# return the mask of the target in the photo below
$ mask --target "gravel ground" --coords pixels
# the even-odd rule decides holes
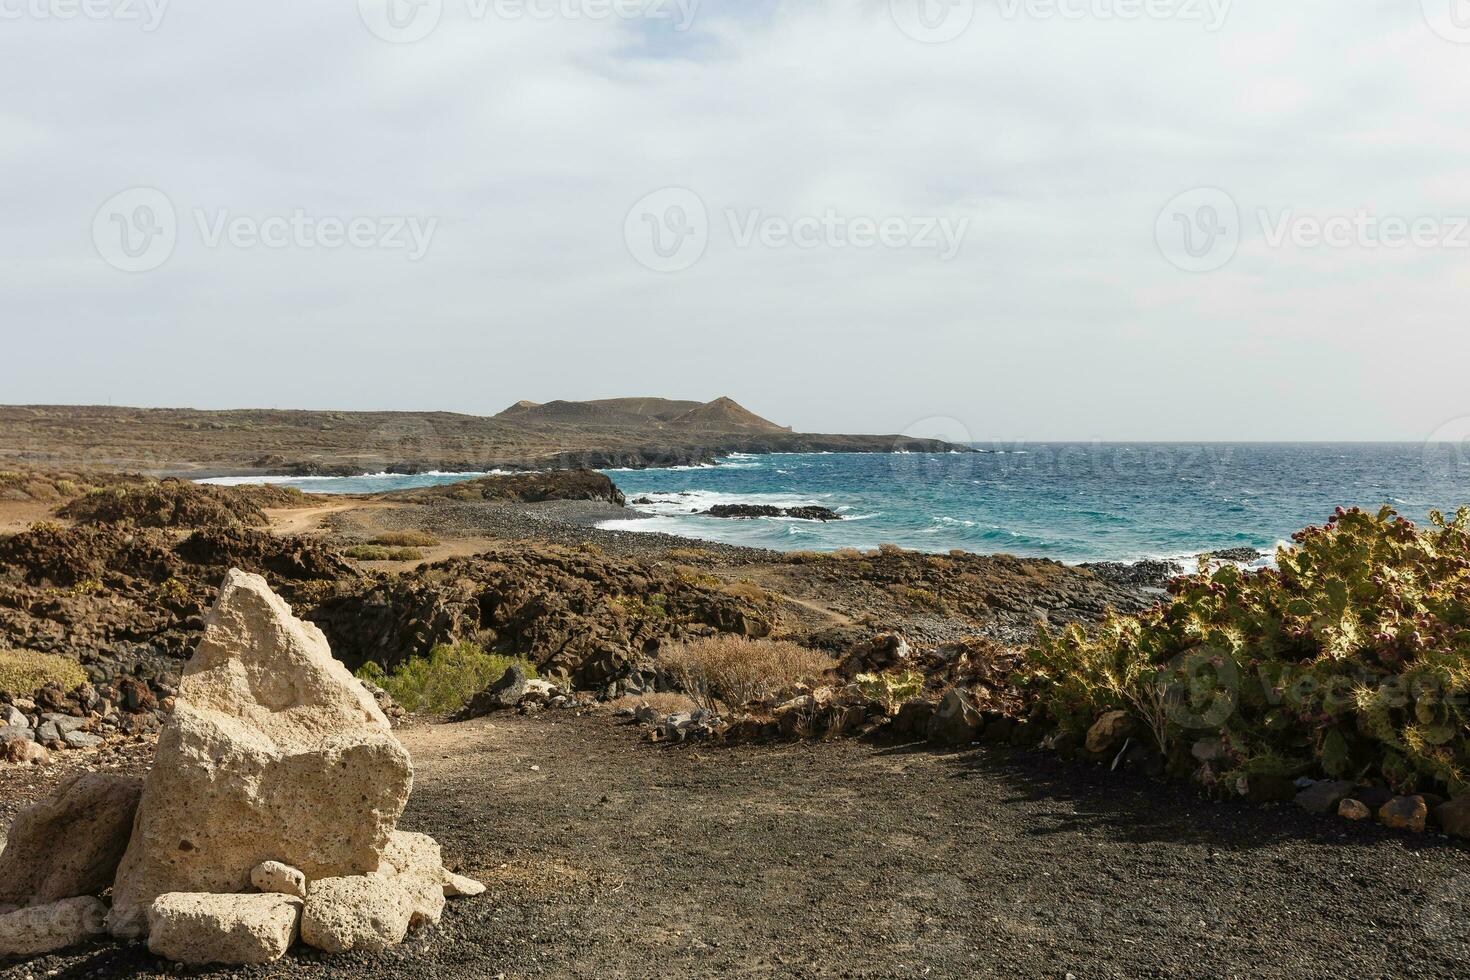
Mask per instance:
[[[1307,815],[1295,808],[1210,803],[1181,786],[1059,762],[1049,756],[991,748],[939,753],[916,747],[847,742],[731,748],[653,746],[605,715],[549,714],[414,728],[404,733],[419,773],[403,826],[438,836],[450,862],[488,882],[487,895],[450,903],[442,927],[384,955],[329,959],[295,953],[272,968],[213,972],[252,976],[572,977],[809,976],[1294,977],[1463,976],[1470,953],[1470,852],[1433,835],[1414,837]],[[104,946],[12,967],[3,976],[152,976],[179,973],[136,947]]]

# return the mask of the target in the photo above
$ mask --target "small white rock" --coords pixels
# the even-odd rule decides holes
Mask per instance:
[[[486,886],[479,881],[453,873],[447,869],[442,869],[442,883],[444,895],[449,898],[464,897],[471,897],[483,894],[486,890]]]
[[[251,884],[261,892],[289,895],[304,899],[307,894],[307,883],[305,874],[300,870],[278,861],[266,861],[255,867],[251,873]]]
[[[87,940],[105,931],[106,906],[95,897],[80,897],[16,910],[0,917],[0,958],[19,956],[32,956],[63,949]]]

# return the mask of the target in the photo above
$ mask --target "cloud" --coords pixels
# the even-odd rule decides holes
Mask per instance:
[[[897,431],[922,418],[954,417],[979,438],[1419,438],[1470,410],[1463,392],[1465,251],[1271,248],[1260,214],[1470,216],[1464,119],[1470,49],[1437,35],[1416,4],[1152,2],[1159,15],[1124,18],[1131,0],[1061,0],[1066,17],[1041,2],[979,0],[967,28],[947,44],[918,41],[904,1],[752,2],[706,0],[662,20],[546,5],[516,18],[470,0],[444,0],[438,25],[419,42],[398,44],[374,36],[357,4],[170,3],[154,31],[123,20],[59,20],[29,13],[0,25],[0,163],[8,228],[0,242],[4,401],[495,410],[514,400],[651,393],[700,398],[726,393],[802,430]],[[314,220],[407,216],[437,222],[423,258],[375,247],[210,247],[196,216],[224,213],[256,225],[299,212]],[[969,221],[954,259],[916,247],[742,246],[734,227],[756,215],[788,224],[804,219]],[[1161,207],[1197,186],[1225,189],[1241,211],[1240,246],[1226,266],[1202,275],[1173,267],[1154,238]],[[176,247],[149,272],[122,273],[101,258],[91,233],[102,202],[135,186],[163,191],[180,216]],[[638,264],[623,237],[634,203],[667,186],[693,190],[708,211],[708,246],[692,268],[664,274]],[[1223,9],[1219,30],[1185,13]],[[63,0],[0,0],[6,12]]]

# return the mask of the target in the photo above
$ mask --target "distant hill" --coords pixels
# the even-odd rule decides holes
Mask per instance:
[[[521,400],[493,417],[498,419],[539,423],[590,425],[673,427],[726,431],[790,432],[790,428],[778,425],[755,414],[726,396],[706,403],[649,397],[575,401],[557,400],[542,404]]]
[[[349,475],[384,472],[599,469],[687,465],[711,462],[734,453],[887,452],[952,452],[969,450],[938,441],[904,436],[795,433],[760,417],[725,397],[706,403],[653,398],[517,403],[493,418],[442,412],[370,412],[243,409],[215,410],[97,406],[0,406],[0,471],[15,465],[110,467],[136,472],[202,475]]]
[[[692,408],[672,420],[675,425],[685,424],[734,429],[759,429],[769,431],[791,431],[790,427],[779,426],[751,412],[728,397],[721,397],[712,401]]]
[[[675,400],[653,397],[593,400],[586,403],[622,413],[660,421],[667,421],[698,407],[702,404],[696,401]]]

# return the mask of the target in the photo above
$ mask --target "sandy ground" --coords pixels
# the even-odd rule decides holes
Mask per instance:
[[[650,745],[613,718],[562,713],[413,728],[402,733],[417,763],[417,785],[402,826],[436,835],[453,865],[488,882],[487,895],[451,903],[441,927],[383,955],[327,959],[303,952],[248,976],[558,977],[827,976],[839,977],[1297,977],[1458,976],[1470,954],[1470,853],[1435,836],[1414,837],[1308,816],[1295,808],[1210,803],[1183,787],[1059,763],[1050,757],[989,747],[937,754],[922,747],[848,742],[724,748]],[[4,977],[176,975],[141,948],[108,945],[1,970]]]
[[[39,502],[0,501],[0,536],[12,534],[24,530],[32,524],[44,520],[52,519],[51,512],[56,504]]]

